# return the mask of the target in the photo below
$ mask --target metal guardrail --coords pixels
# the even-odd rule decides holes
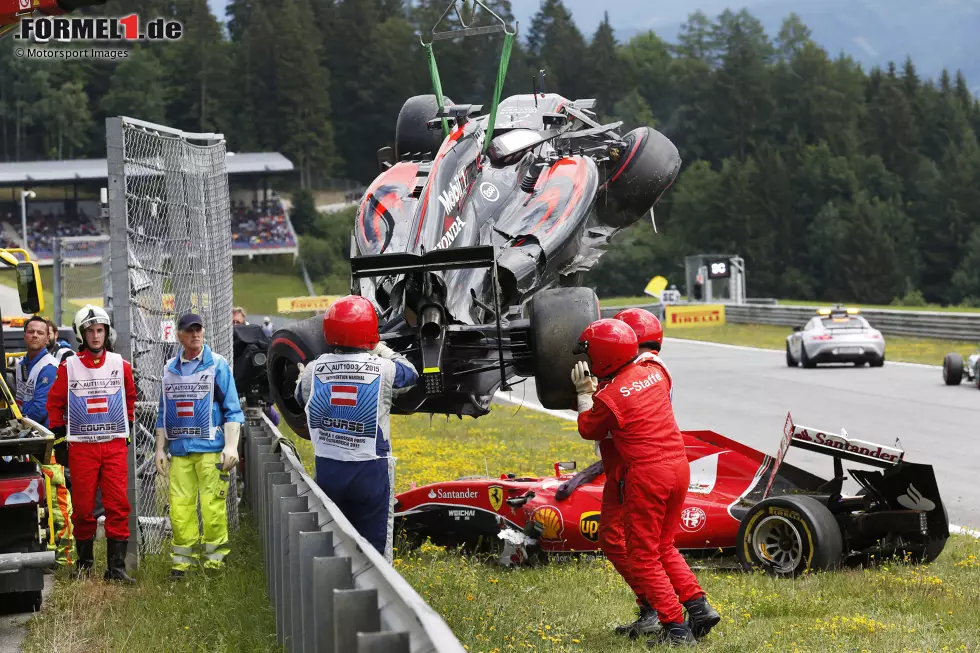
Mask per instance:
[[[306,472],[291,442],[287,440],[259,409],[248,409],[244,439],[245,497],[260,534],[270,599],[275,608],[278,642],[290,653],[464,653],[464,648],[443,620],[387,561],[355,529]]]
[[[888,335],[936,338],[953,340],[980,341],[980,313],[966,313],[919,311],[906,311],[895,309],[861,309],[861,313],[873,327]],[[780,305],[775,306],[755,305],[725,305],[726,322],[735,323],[793,326],[803,325],[816,314],[816,307]]]
[[[911,311],[896,309],[862,309],[861,313],[874,327],[886,335],[905,336],[970,341],[980,341],[980,313],[967,313],[924,311]],[[725,304],[726,321],[730,323],[788,326],[802,326],[816,314],[817,307],[747,303],[749,304]],[[600,308],[602,318],[612,318],[618,311],[632,307],[644,308],[664,319],[664,305],[657,303]]]

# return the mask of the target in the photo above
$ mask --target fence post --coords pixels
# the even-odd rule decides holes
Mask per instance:
[[[274,554],[271,560],[274,570],[273,599],[276,610],[277,638],[280,644],[285,644],[285,637],[287,630],[284,620],[285,615],[284,594],[289,581],[288,557],[286,555],[286,524],[288,513],[306,511],[308,506],[306,497],[298,497],[296,484],[291,484],[287,486],[273,486],[273,493],[275,510],[273,515],[274,525]],[[277,493],[278,488],[283,494]]]
[[[123,122],[121,117],[106,117],[107,169],[110,242],[114,296],[112,320],[117,337],[112,349],[126,360],[132,360],[130,286],[128,256],[128,218],[126,194],[125,153]],[[127,497],[130,505],[129,524],[130,535],[126,556],[126,566],[129,570],[138,568],[141,537],[138,520],[141,509],[137,494],[136,463],[137,446],[135,434],[131,434],[133,445],[128,448],[128,472]]]
[[[286,650],[290,652],[289,638],[292,632],[292,597],[289,590],[293,582],[290,526],[293,515],[306,514],[309,508],[308,497],[303,496],[280,499],[281,518],[280,547],[279,567],[281,572],[278,578],[278,601],[280,609],[277,616],[277,624],[282,624],[279,628],[282,633],[282,644]]]
[[[63,248],[61,238],[55,238],[53,245],[52,280],[52,290],[54,298],[53,315],[53,321],[60,327],[63,323],[62,282],[62,260]]]
[[[333,556],[334,551],[333,542],[333,533],[326,531],[317,531],[313,532],[301,532],[299,536],[300,574],[301,628],[303,646],[301,650],[305,653],[317,653],[314,605],[313,600],[314,591],[313,576],[313,566],[314,558]]]
[[[313,619],[315,626],[316,653],[347,653],[335,647],[335,634],[334,589],[353,589],[351,558],[325,557],[313,559]]]
[[[335,648],[338,652],[355,651],[357,647],[357,633],[362,632],[380,632],[380,615],[378,609],[378,598],[376,589],[353,589],[347,590],[335,589],[334,595]]]
[[[371,633],[359,632],[357,635],[357,653],[410,653],[410,639],[408,633],[402,632],[393,632]]]
[[[293,653],[303,650],[302,621],[302,596],[301,591],[302,577],[302,555],[305,551],[301,547],[301,532],[316,531],[318,524],[318,519],[315,512],[293,512],[288,515],[287,547],[289,566],[289,591],[285,593],[284,602],[288,608],[286,622],[286,648]]]
[[[280,480],[269,478],[269,506],[267,516],[267,536],[268,540],[267,555],[267,568],[269,579],[268,591],[269,596],[278,611],[276,603],[278,595],[278,579],[280,572],[279,558],[281,546],[281,541],[279,535],[281,528],[280,520],[279,499],[297,496],[297,489],[295,485],[289,484],[281,484]],[[288,482],[288,473],[274,475],[277,476],[284,476]]]

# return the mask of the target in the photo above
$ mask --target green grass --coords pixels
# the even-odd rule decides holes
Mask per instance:
[[[792,332],[788,327],[765,325],[728,324],[721,326],[693,328],[666,328],[665,333],[666,337],[713,342],[770,349],[785,350],[785,338]],[[965,357],[976,351],[976,346],[968,342],[959,341],[891,336],[885,336],[886,346],[886,361],[898,361],[920,363],[941,366],[945,354],[951,352],[959,352]]]
[[[260,314],[277,315],[277,297],[304,297],[309,294],[305,284],[299,274],[270,274],[255,272],[235,272],[233,280],[234,305],[244,307],[249,314]],[[302,317],[307,314],[290,314],[289,317]]]
[[[717,568],[696,570],[700,582],[724,619],[698,649],[707,652],[795,651],[799,652],[862,651],[881,653],[924,651],[968,651],[980,646],[974,606],[980,601],[980,541],[966,536],[952,536],[940,558],[932,565],[917,567],[893,561],[875,568],[816,574],[793,581]],[[629,591],[606,560],[585,560],[510,571],[494,565],[487,556],[466,556],[428,544],[414,550],[396,549],[395,566],[433,608],[438,611],[471,653],[512,651],[610,653],[647,650],[643,640],[632,643],[611,633],[612,626],[632,619],[634,604]],[[397,458],[396,489],[469,475],[529,472],[549,476],[556,460],[578,460],[580,467],[595,459],[591,444],[578,438],[573,423],[510,405],[495,405],[489,416],[448,421],[421,415],[392,417],[393,448]],[[306,466],[312,470],[312,450],[308,441],[294,438]]]
[[[128,653],[132,651],[202,652],[219,653],[277,651],[275,617],[267,596],[257,533],[250,521],[242,519],[239,531],[231,535],[232,552],[222,572],[206,577],[203,572],[196,572],[183,581],[173,582],[168,579],[170,562],[168,553],[147,556],[136,573],[137,585],[125,588],[103,582],[104,542],[96,545],[96,573],[91,580],[75,581],[59,570],[54,590],[40,613],[30,621],[24,653],[90,653]]]
[[[67,316],[64,321],[68,322],[74,311],[84,306],[87,301],[94,300],[97,305],[102,305],[103,289],[101,274],[101,266],[79,266],[73,270],[69,269],[69,276],[66,280],[70,294],[70,299],[62,309]],[[44,299],[44,308],[42,315],[51,317],[54,313],[53,275],[53,267],[39,267]],[[0,271],[0,284],[13,288],[17,287],[16,273],[12,268],[2,267]]]

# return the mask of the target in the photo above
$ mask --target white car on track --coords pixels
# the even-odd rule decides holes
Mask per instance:
[[[853,363],[857,366],[862,366],[866,363],[873,367],[882,367],[885,359],[885,340],[881,332],[873,328],[857,309],[838,306],[831,308],[823,308],[802,327],[794,327],[794,332],[786,338],[786,362],[789,367],[795,367],[800,363],[805,369],[814,367],[819,363]]]

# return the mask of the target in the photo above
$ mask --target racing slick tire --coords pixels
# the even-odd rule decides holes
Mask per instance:
[[[789,344],[787,342],[786,347],[786,363],[788,367],[795,368],[798,366],[798,363],[791,353]]]
[[[282,417],[293,431],[305,439],[310,439],[304,407],[295,400],[293,393],[299,378],[298,363],[309,364],[325,351],[327,346],[323,334],[323,315],[317,315],[280,329],[273,333],[267,354],[270,393],[274,402]]]
[[[626,148],[622,153],[619,166],[609,171],[607,180],[596,199],[596,214],[603,223],[613,228],[625,228],[635,223],[654,207],[674,182],[680,169],[682,160],[676,147],[666,136],[651,127],[645,126],[633,130],[624,137]]]
[[[943,379],[946,385],[960,385],[963,377],[963,359],[961,355],[957,353],[949,353],[944,357],[943,366]]]
[[[395,147],[396,157],[398,161],[410,154],[417,158],[433,158],[440,148],[445,137],[441,129],[430,131],[427,126],[427,122],[436,117],[438,110],[438,102],[434,94],[411,96],[403,105],[397,117],[395,136]],[[452,99],[444,96],[445,105],[453,105]]]
[[[883,367],[885,360],[884,354],[880,357],[873,358],[869,360],[869,366],[878,368]]]
[[[579,360],[588,360],[583,356],[577,356],[571,353],[583,330],[594,321],[600,319],[599,301],[592,288],[585,287],[545,289],[533,295],[528,305],[531,328],[531,346],[535,384],[538,399],[542,406],[549,409],[576,409],[576,392],[570,376],[574,364]]]
[[[767,498],[751,508],[742,519],[736,541],[736,553],[739,562],[745,570],[762,569],[777,577],[794,577],[808,571],[819,571],[837,568],[843,561],[843,539],[839,525],[830,510],[816,499],[806,495],[787,495]]]

